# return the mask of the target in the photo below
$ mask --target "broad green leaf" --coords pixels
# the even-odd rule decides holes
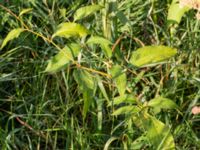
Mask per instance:
[[[123,96],[125,92],[126,88],[127,80],[126,74],[121,66],[117,65],[113,66],[112,67],[110,70],[112,77],[112,78],[114,81],[120,94],[120,96]]]
[[[108,106],[114,105],[118,105],[124,103],[135,104],[136,102],[136,97],[132,96],[134,95],[129,94],[125,94],[121,96],[119,96],[114,98],[114,100],[109,102]]]
[[[19,16],[22,16],[24,14],[32,11],[32,8],[26,8],[28,9],[23,9],[19,14]]]
[[[109,59],[112,55],[112,51],[110,46],[112,43],[108,40],[102,37],[97,36],[93,36],[89,38],[87,42],[87,44],[99,44],[101,48],[107,57],[108,55]]]
[[[56,31],[53,35],[52,38],[56,37],[56,36],[68,38],[74,36],[84,37],[89,34],[89,31],[83,26],[79,24],[75,23],[68,22],[66,23],[62,23],[59,25],[58,26]]]
[[[149,116],[150,122],[150,124],[148,124],[147,132],[147,136],[150,142],[154,148],[154,149],[159,150],[175,150],[175,146],[174,139],[170,131],[170,128],[160,121],[155,118],[156,117]]]
[[[96,89],[96,84],[97,86],[95,78],[92,74],[87,71],[83,70],[75,70],[73,74],[74,78],[78,85],[81,93],[83,94],[84,103],[83,110],[83,117],[85,120],[88,111],[93,99],[93,97],[95,93]]]
[[[155,98],[151,100],[148,102],[148,106],[149,106],[154,108],[154,112],[157,113],[159,113],[161,109],[179,109],[179,108],[176,104],[176,103],[171,100],[167,98],[160,97],[156,97],[158,98]]]
[[[3,41],[1,47],[1,49],[6,46],[6,45],[10,40],[14,40],[13,39],[18,37],[18,36],[25,30],[21,28],[18,28],[11,30],[7,35],[5,39]]]
[[[151,65],[157,63],[162,62],[174,56],[177,52],[177,50],[176,49],[160,45],[162,46],[147,46],[140,48],[133,52],[130,61],[130,63],[135,66],[139,67],[143,67],[149,65]]]
[[[173,0],[169,8],[168,13],[167,19],[169,23],[172,22],[170,23],[174,22],[178,24],[179,24],[183,15],[189,10],[191,9],[186,6],[180,6],[179,1],[180,0]]]
[[[67,66],[69,62],[74,60],[74,59],[79,53],[81,48],[80,45],[72,43],[73,44],[69,44],[69,46],[64,47],[62,50],[51,59],[50,60],[48,63],[47,68],[46,66],[45,72],[48,72],[53,73],[59,71],[63,69]]]
[[[83,91],[87,89],[89,89],[94,90],[96,87],[96,83],[95,76],[90,73],[90,72],[83,70],[75,70],[74,73],[74,77],[79,86],[79,88],[82,92]]]
[[[153,147],[153,149],[160,150],[173,150],[175,149],[175,145],[173,137],[170,131],[170,128],[162,122],[160,121],[154,117],[148,114],[148,113],[144,111],[140,111],[140,112],[133,116],[133,121],[136,125],[137,126],[142,130],[147,133],[146,137],[147,137],[149,142],[150,142]]]
[[[74,15],[74,19],[75,21],[78,20],[82,19],[96,12],[97,11],[102,9],[103,7],[99,5],[92,5],[88,6],[82,7],[77,10]]]
[[[112,115],[116,115],[114,116],[125,114],[133,114],[138,112],[141,110],[136,106],[124,106],[122,107],[121,107],[114,111]]]

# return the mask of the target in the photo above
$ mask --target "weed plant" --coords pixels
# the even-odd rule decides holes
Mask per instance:
[[[200,150],[200,116],[191,114],[192,106],[199,106],[200,92],[200,23],[195,17],[195,11],[191,10],[186,13],[172,36],[167,25],[167,14],[171,0],[149,0],[145,1],[139,0],[70,0],[66,1],[56,0],[43,1],[31,0],[0,0],[0,46],[11,29],[22,28],[29,32],[22,33],[0,50],[0,150],[34,150],[71,149],[75,150],[104,149],[155,149],[160,150],[165,148],[155,146],[146,136],[147,132],[140,122],[132,120],[138,114],[123,114],[115,115],[122,106],[128,109],[133,105],[144,108],[149,101],[159,96],[171,99],[179,108],[178,110],[172,109],[162,109],[158,114],[152,109],[148,109],[149,113],[170,128],[176,150]],[[87,36],[83,39],[74,37],[70,38],[52,37],[60,23],[74,21],[74,15],[78,9],[93,4],[99,4],[104,7],[105,11],[99,10],[83,19],[75,21],[89,29],[92,35],[97,35],[105,38],[111,42],[112,56],[108,58],[98,45],[87,45],[85,41],[91,37]],[[165,45],[178,49],[178,54],[167,63],[139,68],[132,66],[129,61],[133,52],[137,49],[148,45]],[[65,68],[53,73],[44,71],[51,59],[64,47],[71,43],[81,43],[81,53],[74,59],[75,63],[71,62]],[[112,65],[118,65],[125,73],[127,82],[125,89],[119,89],[112,77]],[[125,93],[132,96],[131,100],[135,100],[134,104],[124,101],[116,105],[115,100]],[[80,82],[86,82],[91,87],[85,86],[81,87]],[[87,108],[85,99],[92,99]],[[78,76],[85,73],[85,80]],[[97,84],[92,91],[93,83]],[[24,15],[18,15],[23,11]],[[155,132],[151,134],[159,136]],[[120,83],[126,82],[122,79]],[[166,141],[161,139],[160,142]],[[168,138],[168,134],[164,137]]]

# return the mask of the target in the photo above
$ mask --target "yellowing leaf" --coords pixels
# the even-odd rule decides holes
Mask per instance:
[[[101,48],[107,57],[108,55],[109,59],[112,55],[112,51],[110,47],[110,46],[112,43],[108,40],[102,37],[97,36],[93,36],[89,38],[87,42],[89,44],[99,44]]]
[[[110,70],[111,74],[113,79],[116,84],[118,90],[120,94],[120,96],[123,96],[125,92],[126,88],[127,79],[126,75],[121,66],[117,65],[113,66]]]
[[[89,34],[89,32],[84,26],[80,25],[81,24],[66,22],[68,23],[61,23],[60,26],[59,24],[57,30],[56,31],[53,35],[52,38],[56,37],[56,36],[68,38],[74,36],[84,37]]]
[[[190,10],[190,8],[186,6],[180,6],[179,1],[180,0],[173,0],[170,6],[168,11],[168,15],[167,18],[168,22],[172,22],[170,23],[174,22],[178,24],[179,24],[183,15],[189,10]]]
[[[90,15],[103,8],[102,6],[98,5],[92,5],[88,6],[82,7],[77,10],[74,15],[74,19],[75,21],[78,20],[82,19]]]
[[[177,50],[176,49],[165,46],[147,46],[140,48],[132,53],[131,60],[130,58],[130,63],[134,65],[134,66],[141,67],[154,64],[157,63],[162,62],[170,58],[176,54],[177,52]]]
[[[61,49],[63,50],[61,51],[51,59],[50,60],[48,63],[47,68],[46,66],[45,72],[49,72],[51,73],[59,71],[65,68],[69,62],[74,60],[74,56],[75,58],[78,54],[81,48],[78,44],[70,44],[70,45],[65,47],[65,48]]]
[[[160,121],[155,118],[156,117],[149,116],[150,121],[147,128],[147,136],[149,140],[154,148],[154,149],[159,150],[175,150],[175,146],[174,139],[170,131],[170,128]]]
[[[140,112],[133,116],[133,120],[135,125],[137,126],[142,130],[147,133],[146,136],[153,147],[153,149],[160,150],[175,150],[175,146],[174,139],[170,131],[170,127],[169,127],[162,122],[157,119],[146,112],[144,111],[140,111]]]
[[[17,38],[20,34],[21,33],[25,30],[21,28],[17,28],[12,30],[11,30],[3,41],[2,46],[1,44],[1,49],[6,46],[6,45],[9,41],[15,39],[13,38]]]
[[[32,8],[26,8],[28,9],[24,9],[20,12],[19,16],[23,16],[22,15],[31,11],[32,11]]]

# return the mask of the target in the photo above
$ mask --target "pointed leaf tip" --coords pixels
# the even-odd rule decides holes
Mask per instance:
[[[82,7],[77,10],[74,15],[74,20],[76,21],[84,18],[90,15],[103,8],[102,6],[98,5],[90,5],[88,6]]]
[[[88,35],[89,33],[89,31],[83,26],[79,24],[75,23],[68,22],[66,23],[62,23],[59,25],[58,26],[56,31],[52,36],[52,38],[56,37],[56,36],[68,38],[74,36],[84,37]]]
[[[165,61],[170,58],[174,56],[177,52],[177,50],[176,49],[165,46],[159,45],[161,46],[147,46],[140,48],[132,53],[132,55],[130,59],[130,63],[133,65],[137,67],[143,67],[145,66],[154,64],[159,63]]]
[[[62,51],[61,51],[52,58],[49,61],[47,66],[45,70],[45,72],[52,73],[57,72],[63,69],[67,66],[69,62],[74,60],[74,57],[77,57],[81,49],[80,45],[73,43],[70,44],[62,49]]]
[[[7,45],[7,43],[15,38],[16,38],[25,30],[21,28],[17,28],[12,30],[7,34],[7,35],[5,39],[4,38],[3,42],[1,46],[1,50],[2,49]]]

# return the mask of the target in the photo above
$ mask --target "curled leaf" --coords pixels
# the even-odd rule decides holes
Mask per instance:
[[[23,9],[19,14],[19,16],[21,16],[26,13],[30,12],[34,9],[30,8],[26,8],[28,9]]]
[[[179,0],[173,0],[169,8],[168,13],[167,19],[169,23],[174,23],[172,22],[179,24],[183,15],[189,10],[190,10],[190,8],[186,6],[181,5],[179,4]]]
[[[99,44],[101,48],[107,57],[108,55],[109,59],[112,55],[112,51],[110,47],[110,46],[112,43],[108,40],[105,38],[97,36],[93,36],[89,38],[87,42],[87,44]]]
[[[78,20],[82,19],[90,15],[103,8],[102,6],[98,5],[91,5],[83,7],[82,7],[77,10],[74,15],[74,19],[75,21]]]
[[[18,37],[18,36],[25,30],[21,28],[18,28],[11,30],[7,35],[5,39],[4,38],[3,42],[1,46],[1,49],[5,47],[10,40],[14,40],[13,39]]]
[[[129,115],[136,113],[140,111],[140,109],[136,106],[124,106],[122,107],[121,107],[114,111],[112,115],[116,115],[114,116],[125,114],[131,114]]]
[[[56,36],[68,38],[74,36],[84,37],[89,34],[89,31],[83,26],[79,24],[75,23],[68,22],[66,23],[62,23],[59,25],[58,26],[56,31],[53,35],[52,38],[56,37]]]

